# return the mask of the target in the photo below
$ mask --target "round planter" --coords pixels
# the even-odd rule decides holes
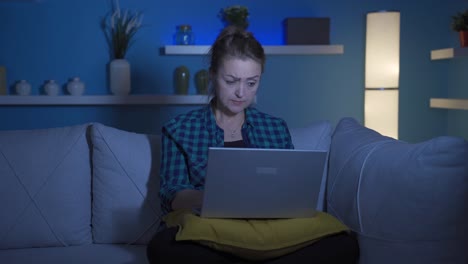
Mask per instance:
[[[112,94],[117,95],[128,95],[131,90],[131,70],[129,62],[125,59],[115,59],[110,62],[109,69],[110,77],[109,75],[110,81],[110,90]]]

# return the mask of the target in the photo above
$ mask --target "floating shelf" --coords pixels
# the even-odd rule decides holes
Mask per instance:
[[[431,60],[450,59],[460,57],[464,57],[468,56],[468,48],[447,48],[445,49],[432,50],[431,53]]]
[[[468,110],[468,99],[453,99],[435,98],[431,98],[430,101],[430,107],[433,108],[453,109],[462,110]]]
[[[208,103],[208,97],[205,95],[130,95],[126,96],[104,95],[84,95],[80,96],[62,95],[58,96],[36,95],[29,96],[11,95],[7,95],[5,96],[0,96],[0,106],[13,105],[92,105],[202,105]]]
[[[40,2],[43,0],[0,0],[0,4],[2,2]]]
[[[274,46],[264,45],[264,50],[266,54],[277,55],[325,55],[344,54],[344,45],[282,45]],[[166,55],[207,55],[211,46],[205,45],[168,45],[163,47],[163,53]]]

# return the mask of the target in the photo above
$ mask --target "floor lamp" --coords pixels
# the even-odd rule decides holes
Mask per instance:
[[[375,130],[383,135],[398,139],[398,132],[399,70],[400,48],[400,13],[395,11],[383,11],[379,12],[372,12],[367,14],[366,25],[365,70],[365,98],[364,125],[369,128]]]

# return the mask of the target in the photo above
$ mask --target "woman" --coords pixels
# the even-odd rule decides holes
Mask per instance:
[[[162,129],[162,152],[160,196],[164,213],[168,213],[174,210],[200,208],[202,203],[204,181],[207,162],[208,148],[213,146],[263,148],[293,148],[291,137],[285,121],[261,112],[251,106],[255,99],[265,65],[265,54],[261,45],[252,34],[235,27],[227,27],[220,33],[210,50],[211,61],[209,70],[212,87],[212,99],[209,105],[179,116],[169,121]],[[177,228],[167,228],[155,235],[148,247],[148,259],[153,263],[191,262],[198,263],[239,263],[243,260],[193,242],[174,241]],[[313,244],[290,254],[265,262],[269,263],[299,263],[303,261],[319,261],[315,263],[354,263],[357,258],[357,245],[356,240],[345,234],[324,238]]]

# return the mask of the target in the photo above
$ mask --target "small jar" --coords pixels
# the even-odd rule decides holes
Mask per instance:
[[[191,25],[183,24],[184,25],[179,25],[177,26],[177,30],[175,34],[175,44],[178,45],[194,45],[195,41],[195,37],[193,32],[192,31]]]
[[[84,93],[85,87],[84,83],[78,77],[74,77],[68,82],[67,86],[67,90],[70,95],[72,95],[76,96],[81,95]]]
[[[17,94],[20,95],[29,95],[31,92],[31,85],[25,80],[20,80],[20,81],[16,83],[15,88]]]
[[[58,95],[60,87],[59,86],[55,81],[56,80],[48,80],[44,86],[44,89],[46,94],[51,96],[55,96]]]

